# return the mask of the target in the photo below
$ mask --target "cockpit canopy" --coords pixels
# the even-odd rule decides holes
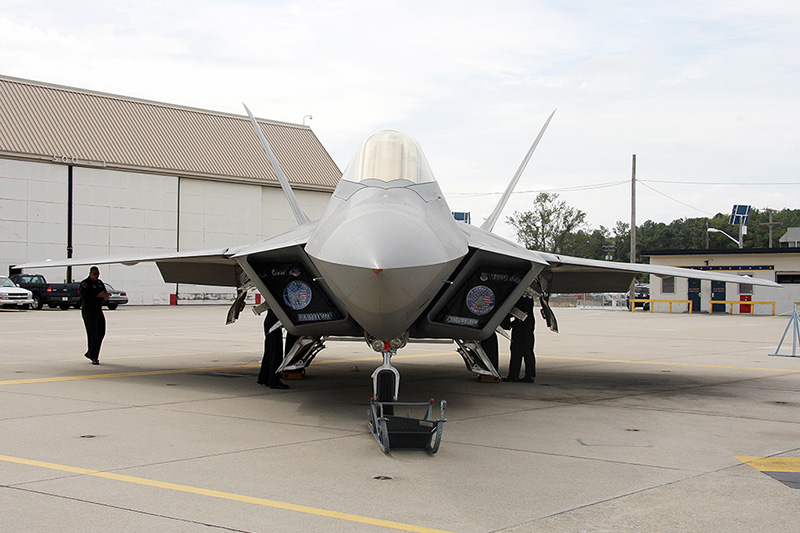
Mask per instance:
[[[371,135],[361,144],[345,170],[342,179],[354,182],[359,182],[369,179],[376,179],[386,182],[397,180],[405,180],[418,184],[435,181],[425,156],[416,140],[406,133],[396,130],[382,130]]]

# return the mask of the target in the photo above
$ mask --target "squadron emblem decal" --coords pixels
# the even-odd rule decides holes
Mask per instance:
[[[312,290],[304,281],[291,281],[285,288],[283,293],[284,303],[295,311],[303,309],[308,306],[312,298]]]
[[[491,289],[483,285],[478,285],[470,290],[466,297],[466,304],[470,312],[480,316],[489,313],[493,308],[495,304],[495,295]]]

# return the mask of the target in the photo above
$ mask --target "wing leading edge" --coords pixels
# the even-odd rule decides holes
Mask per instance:
[[[541,253],[542,257],[548,262],[549,266],[544,269],[542,275],[549,279],[550,293],[591,292],[623,292],[628,290],[635,275],[642,273],[665,277],[671,276],[741,284],[744,283],[768,287],[781,288],[779,284],[770,280],[688,268],[634,263],[625,263],[579,258],[557,254]]]
[[[238,287],[242,283],[240,278],[242,271],[233,257],[242,247],[232,247],[198,251],[137,255],[127,255],[51,260],[19,264],[11,267],[17,269],[26,269],[56,267],[89,266],[104,264],[123,264],[129,266],[144,262],[156,263],[166,283],[187,283],[205,285]]]

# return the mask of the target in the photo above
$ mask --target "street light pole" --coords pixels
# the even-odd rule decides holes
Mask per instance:
[[[636,263],[636,181],[636,155],[633,153],[632,158],[631,185],[631,219],[630,236],[631,240],[630,247],[630,263]]]
[[[743,247],[743,243],[740,236],[740,240],[735,239],[735,238],[723,231],[715,228],[708,228],[707,231],[709,233],[721,233],[734,242],[738,245],[738,248],[742,249]]]

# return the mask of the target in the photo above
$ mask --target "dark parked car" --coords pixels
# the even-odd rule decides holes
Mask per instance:
[[[645,284],[635,284],[635,292],[634,299],[637,300],[648,299],[649,301],[650,296],[649,285]],[[645,310],[650,310],[650,302],[643,302],[635,301],[635,307],[641,307]],[[630,300],[627,305],[630,309]]]
[[[81,307],[81,301],[79,291],[79,283],[48,283],[44,276],[40,274],[16,274],[9,277],[16,285],[32,292],[33,296],[33,303],[30,305],[35,309],[40,309],[45,305],[51,308],[58,307],[63,310],[73,307],[77,309]]]
[[[107,291],[110,295],[109,301],[105,303],[109,310],[114,310],[120,305],[128,303],[128,299],[126,291],[121,291],[114,288],[109,284],[104,282]]]

